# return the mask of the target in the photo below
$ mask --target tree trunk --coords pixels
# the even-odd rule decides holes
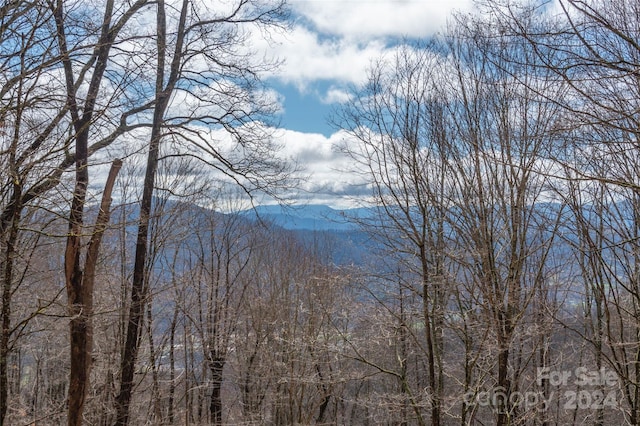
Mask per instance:
[[[497,426],[506,426],[510,424],[510,419],[511,417],[509,400],[511,388],[511,384],[509,379],[508,372],[509,351],[508,340],[503,336],[499,336],[498,369],[497,391],[503,392],[502,398],[496,400],[498,405],[496,408],[498,411]]]
[[[147,291],[145,272],[150,218],[156,173],[158,165],[159,149],[161,144],[163,119],[172,93],[179,76],[181,55],[185,32],[185,24],[189,1],[183,0],[174,55],[171,65],[170,75],[166,87],[164,86],[165,74],[166,24],[165,5],[163,0],[159,0],[157,4],[158,48],[158,57],[156,81],[156,100],[153,117],[150,143],[143,186],[143,194],[140,206],[140,216],[138,224],[131,295],[131,299],[125,344],[121,361],[121,377],[120,388],[116,401],[116,408],[117,414],[116,425],[121,426],[127,425],[129,420],[129,409],[131,398],[135,365],[138,353],[140,332]]]
[[[226,361],[224,357],[218,356],[213,356],[209,363],[210,371],[212,376],[211,381],[212,381],[210,403],[209,408],[211,425],[222,425],[222,402],[221,391],[223,380],[223,374],[224,366]]]
[[[173,426],[174,422],[174,405],[176,385],[175,380],[175,342],[178,311],[177,303],[174,308],[173,315],[170,327],[170,338],[169,353],[170,371],[169,386],[168,409],[168,423]]]
[[[117,175],[122,164],[121,160],[115,160],[112,165],[105,186],[99,211],[94,230],[87,252],[84,271],[79,268],[79,247],[73,243],[75,238],[79,239],[80,235],[69,235],[65,261],[65,266],[73,265],[73,270],[67,270],[67,289],[69,312],[71,316],[70,325],[70,373],[68,395],[68,426],[81,426],[83,422],[83,413],[86,396],[90,383],[90,378],[93,343],[92,316],[93,308],[93,295],[96,267],[101,241],[110,217],[111,194]]]
[[[21,192],[21,187],[15,183],[11,206],[11,220],[8,224],[9,228],[6,232],[10,233],[9,234],[6,242],[3,277],[1,319],[2,323],[2,330],[0,338],[0,426],[4,425],[4,421],[8,408],[8,359],[10,351],[11,319],[11,304],[15,247],[18,235],[18,228],[22,209],[20,204]]]
[[[425,323],[425,335],[427,351],[428,365],[428,388],[430,392],[431,402],[431,426],[440,426],[440,392],[438,388],[438,381],[436,377],[436,370],[435,351],[437,350],[432,331],[432,326],[433,320],[430,315],[427,295],[429,290],[426,277],[423,277],[423,315]]]

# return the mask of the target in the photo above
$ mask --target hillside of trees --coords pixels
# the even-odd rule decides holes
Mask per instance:
[[[280,152],[273,116],[277,108],[260,76],[278,67],[248,49],[252,39],[287,29],[290,20],[285,0],[5,1],[0,6],[0,425],[466,425],[640,425],[640,3],[630,0],[561,0],[551,3],[490,0],[478,2],[474,14],[456,14],[442,33],[428,40],[404,40],[392,54],[372,62],[365,83],[328,118],[345,137],[338,149],[351,158],[352,171],[367,177],[369,191],[356,214],[325,212],[341,223],[331,228],[316,215],[295,219],[311,229],[289,229],[267,208],[247,212],[245,200],[280,199],[281,191],[296,187],[299,169]]]

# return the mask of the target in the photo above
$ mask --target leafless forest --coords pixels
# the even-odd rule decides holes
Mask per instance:
[[[393,54],[372,62],[365,86],[353,88],[352,97],[328,118],[345,135],[339,149],[370,183],[360,201],[369,214],[351,218],[363,244],[359,261],[336,263],[333,256],[345,235],[319,231],[303,235],[239,213],[249,199],[280,199],[305,173],[279,151],[275,106],[261,77],[279,67],[251,50],[252,41],[289,28],[287,3],[277,0],[94,0],[5,0],[0,2],[0,425],[525,425],[640,425],[640,3],[632,0],[561,0],[551,3],[488,0],[478,3],[476,13],[453,15],[446,29],[430,40],[402,40]]]

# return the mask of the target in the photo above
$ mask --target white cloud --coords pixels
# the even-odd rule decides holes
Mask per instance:
[[[360,200],[371,194],[367,179],[362,175],[351,171],[353,162],[350,158],[336,149],[348,136],[345,132],[339,131],[328,137],[320,134],[304,133],[284,129],[281,133],[281,141],[286,155],[298,161],[304,168],[303,174],[307,176],[303,181],[300,189],[301,193],[292,194],[290,197],[313,204],[324,204],[337,208],[353,207]]]
[[[329,0],[294,0],[292,4],[295,11],[311,23],[318,31],[347,38],[366,39],[393,36],[424,37],[435,34],[446,22],[447,18],[453,10],[471,10],[471,0],[452,0],[444,1],[422,0],[345,0],[341,1]]]
[[[336,147],[343,144],[349,137],[345,132],[339,131],[327,136],[315,133],[305,133],[280,128],[277,132],[277,142],[282,149],[275,155],[297,162],[302,169],[300,173],[301,179],[299,187],[280,194],[283,198],[297,203],[323,204],[336,208],[347,208],[354,207],[371,195],[370,185],[365,175],[355,172],[353,161],[346,155],[338,151]],[[122,179],[129,181],[129,190],[139,193],[146,156],[146,141],[148,141],[148,129],[143,129],[122,137],[111,149],[92,159],[90,196],[94,202],[98,201],[103,188],[111,158],[124,158],[125,165],[120,175]],[[168,187],[176,187],[176,193],[187,193],[204,182],[210,182],[213,187],[225,182],[235,185],[228,177],[211,167],[194,161],[191,173],[179,176],[168,170],[165,163],[160,169],[160,173],[165,173],[164,177],[157,178],[164,182],[159,186]],[[237,151],[237,145],[225,130],[219,129],[210,132],[205,136],[214,148],[226,157],[235,158],[243,153]],[[191,145],[188,150],[205,158],[209,157]],[[272,202],[273,200],[256,195],[258,204]],[[171,150],[171,146],[168,142],[164,144],[164,149]],[[113,197],[120,198],[119,192]]]
[[[327,0],[294,0],[291,4],[298,18],[288,33],[272,33],[269,42],[256,33],[249,44],[259,52],[264,52],[265,57],[282,61],[282,66],[268,76],[293,85],[303,93],[314,83],[320,81],[336,83],[335,87],[351,84],[360,85],[365,82],[368,69],[372,62],[395,48],[399,37],[421,38],[430,36],[441,30],[453,10],[469,10],[471,0],[455,0],[447,2],[439,2],[423,0],[347,0],[343,1]],[[344,102],[346,93],[333,90],[320,96],[323,102]]]
[[[326,104],[341,103],[345,103],[349,101],[352,97],[351,93],[347,91],[337,87],[332,86],[328,90],[324,97],[320,101]]]
[[[350,99],[350,93],[344,89],[350,85],[360,86],[367,80],[367,71],[373,61],[394,51],[400,37],[426,38],[442,30],[452,10],[471,11],[471,0],[451,0],[444,2],[429,0],[292,0],[291,5],[298,18],[288,33],[272,33],[269,42],[256,33],[248,44],[260,56],[283,61],[282,66],[265,76],[295,86],[299,91],[315,93],[319,101],[326,104],[344,103]],[[355,199],[364,199],[371,194],[370,185],[365,175],[348,171],[355,166],[351,159],[334,148],[349,137],[343,131],[328,135],[305,133],[284,129],[279,132],[278,141],[282,143],[284,156],[297,160],[306,170],[307,177],[301,184],[301,194],[291,194],[292,199],[341,207],[353,205]],[[327,91],[319,93],[317,82],[322,82]]]
[[[323,37],[307,28],[297,25],[290,32],[279,37],[275,43],[269,44],[263,40],[257,39],[251,44],[258,49],[265,51],[267,56],[282,60],[282,66],[270,76],[278,79],[286,83],[295,85],[300,91],[305,91],[309,84],[315,81],[336,81],[347,83],[361,84],[365,80],[366,70],[370,64],[372,59],[378,57],[388,49],[384,40],[371,40],[363,42],[355,42],[342,38],[333,37],[329,38]]]

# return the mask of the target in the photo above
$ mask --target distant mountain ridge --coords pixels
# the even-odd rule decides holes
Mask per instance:
[[[250,219],[267,221],[288,230],[342,231],[347,231],[356,230],[359,226],[351,219],[370,217],[372,213],[369,209],[361,208],[338,210],[325,205],[315,205],[292,206],[268,205],[257,206],[256,208],[243,211],[240,214]]]

